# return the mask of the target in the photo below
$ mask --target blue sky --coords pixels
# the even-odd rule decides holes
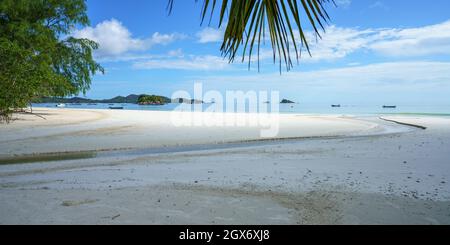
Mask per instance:
[[[443,105],[450,105],[450,0],[436,0],[431,3],[421,0],[336,0],[337,8],[330,4],[327,8],[332,19],[321,40],[315,41],[311,34],[312,57],[305,56],[290,72],[279,75],[279,66],[270,59],[271,46],[267,42],[263,49],[261,72],[254,63],[249,71],[246,63],[230,64],[220,56],[220,49],[222,33],[217,27],[217,22],[213,20],[211,26],[206,25],[200,26],[200,14],[201,4],[191,0],[176,0],[172,15],[168,16],[166,9],[167,0],[130,0],[126,1],[112,0],[88,0],[88,13],[92,26],[74,31],[75,36],[93,39],[100,44],[100,48],[95,54],[96,58],[106,69],[106,75],[95,75],[91,89],[86,96],[92,98],[108,98],[118,95],[139,94],[143,93],[170,96],[177,90],[193,91],[193,82],[202,82],[205,90],[218,90],[222,92],[229,90],[279,90],[281,97],[305,103],[331,103],[372,104],[381,103]]]

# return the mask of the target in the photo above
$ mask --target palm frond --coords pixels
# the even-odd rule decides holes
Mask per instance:
[[[325,31],[324,24],[327,24],[330,18],[325,8],[325,4],[330,3],[334,4],[334,0],[219,0],[203,0],[203,4],[201,14],[201,24],[209,14],[210,23],[216,10],[220,5],[219,14],[219,28],[225,23],[226,25],[223,42],[221,48],[222,56],[226,57],[233,63],[239,54],[242,47],[242,63],[248,56],[249,68],[252,60],[252,56],[255,51],[255,44],[258,58],[258,71],[261,45],[265,38],[266,28],[268,33],[273,52],[273,61],[279,60],[280,70],[283,62],[289,71],[292,66],[291,52],[294,52],[297,61],[300,60],[302,49],[306,49],[311,56],[311,53],[303,23],[302,14],[312,27],[317,37],[321,38],[320,30]],[[168,7],[170,13],[173,7],[174,0],[169,0]],[[295,33],[295,27],[299,33]]]

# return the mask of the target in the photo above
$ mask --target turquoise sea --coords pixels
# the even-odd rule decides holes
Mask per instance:
[[[383,108],[383,105],[342,105],[338,108],[323,104],[279,104],[279,112],[282,113],[318,114],[332,114],[355,115],[393,114],[431,115],[450,116],[450,105],[430,106],[399,105],[394,109]],[[85,104],[66,104],[65,108],[78,109],[109,109],[109,107],[122,107],[126,110],[137,110],[160,111],[170,111],[174,110],[180,106],[180,104],[168,104],[160,106],[150,105],[143,106],[135,104],[104,104],[100,103],[95,105]],[[273,105],[269,104],[261,104],[251,109],[247,105],[244,112],[255,112],[262,108],[266,108],[267,111],[271,111],[272,106],[278,106],[278,104]],[[56,104],[33,104],[34,107],[41,107],[56,108]],[[202,105],[203,110],[216,106],[215,104],[204,104]],[[190,110],[194,108],[192,105],[183,104],[183,110]],[[238,112],[243,112],[241,111],[234,110]]]

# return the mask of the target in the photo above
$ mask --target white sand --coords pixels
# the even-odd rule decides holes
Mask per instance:
[[[0,126],[0,157],[17,154],[25,154],[55,152],[142,148],[168,146],[200,144],[214,144],[224,142],[230,142],[261,139],[260,132],[265,127],[255,126],[231,126],[217,127],[185,126],[179,127],[172,124],[172,112],[142,111],[83,110],[57,109],[35,109],[36,113],[44,116],[47,120],[29,115],[18,115],[19,119],[12,124]],[[299,115],[280,115],[279,121],[280,133],[275,137],[284,138],[348,135],[352,134],[374,132],[381,130],[376,123],[335,116],[323,116],[319,117]],[[224,116],[225,120],[235,116],[249,120],[260,116],[247,114],[219,114]],[[202,115],[206,118],[212,114],[195,113],[194,115]]]
[[[369,118],[363,119],[332,116],[319,117],[294,115],[286,115],[281,118],[281,137],[339,136],[331,138],[294,139],[260,143],[256,142],[216,149],[190,149],[184,152],[160,153],[137,151],[129,154],[112,152],[90,159],[8,165],[0,165],[0,224],[450,224],[450,118],[387,116],[398,121],[428,126],[426,131]],[[90,111],[46,110],[48,119],[45,123],[37,119],[22,121],[8,126],[0,125],[0,151],[4,156],[59,151],[146,147],[183,144],[208,144],[220,142],[259,139],[258,130],[250,128],[177,128],[166,125],[167,112]]]

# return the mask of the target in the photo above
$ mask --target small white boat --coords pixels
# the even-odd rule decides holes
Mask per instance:
[[[67,107],[66,106],[66,105],[61,103],[59,104],[57,104],[56,107],[61,108]]]

